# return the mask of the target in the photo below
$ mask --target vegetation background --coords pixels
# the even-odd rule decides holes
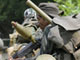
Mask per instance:
[[[9,34],[13,32],[13,27],[12,29],[11,21],[16,21],[20,23],[22,23],[23,19],[24,21],[23,16],[24,10],[28,8],[28,6],[26,4],[26,0],[0,0],[0,37],[3,38],[9,38]],[[80,0],[31,0],[37,5],[41,2],[57,2],[59,5],[59,9],[64,11],[64,14],[65,16],[68,15],[76,14],[80,12]]]

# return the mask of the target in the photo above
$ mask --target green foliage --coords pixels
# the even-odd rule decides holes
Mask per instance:
[[[24,11],[27,7],[25,2],[27,1],[25,0],[0,0],[0,21],[7,20],[11,20],[9,21],[14,20],[21,20],[22,19],[23,21],[23,15]]]
[[[64,15],[70,15],[80,13],[80,0],[52,0],[54,1],[58,3],[59,3],[59,9],[63,11],[64,11]]]
[[[0,21],[9,20],[10,22],[11,20],[16,20],[19,22],[21,21],[21,22],[23,21],[23,14],[25,9],[29,6],[26,5],[26,2],[27,0],[0,0]],[[43,2],[43,1],[47,2],[48,0],[32,0],[34,3],[38,5],[40,2]],[[50,1],[53,1],[53,0],[50,0]],[[22,20],[22,21],[21,20]]]

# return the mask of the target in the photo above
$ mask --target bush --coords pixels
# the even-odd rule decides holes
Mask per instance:
[[[63,11],[64,11],[64,15],[70,15],[80,13],[80,0],[52,0],[54,1],[58,3],[59,3],[59,9]]]

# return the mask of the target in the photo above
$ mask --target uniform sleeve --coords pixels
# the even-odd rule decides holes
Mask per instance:
[[[52,27],[49,32],[48,35],[48,39],[56,45],[56,48],[61,48],[64,44],[63,40],[60,35],[59,31],[58,26],[54,26],[56,27]]]

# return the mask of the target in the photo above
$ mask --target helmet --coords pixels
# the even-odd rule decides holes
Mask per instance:
[[[37,15],[36,12],[37,11],[35,11],[31,8],[29,8],[25,10],[24,13],[24,17],[27,18],[36,18],[34,19],[38,18],[35,16]]]
[[[24,22],[21,24],[24,25],[32,23],[37,23],[37,15],[36,11],[31,8],[29,8],[25,10],[24,13]]]
[[[39,56],[38,56],[36,60],[57,60],[51,55],[47,54],[43,54]]]

